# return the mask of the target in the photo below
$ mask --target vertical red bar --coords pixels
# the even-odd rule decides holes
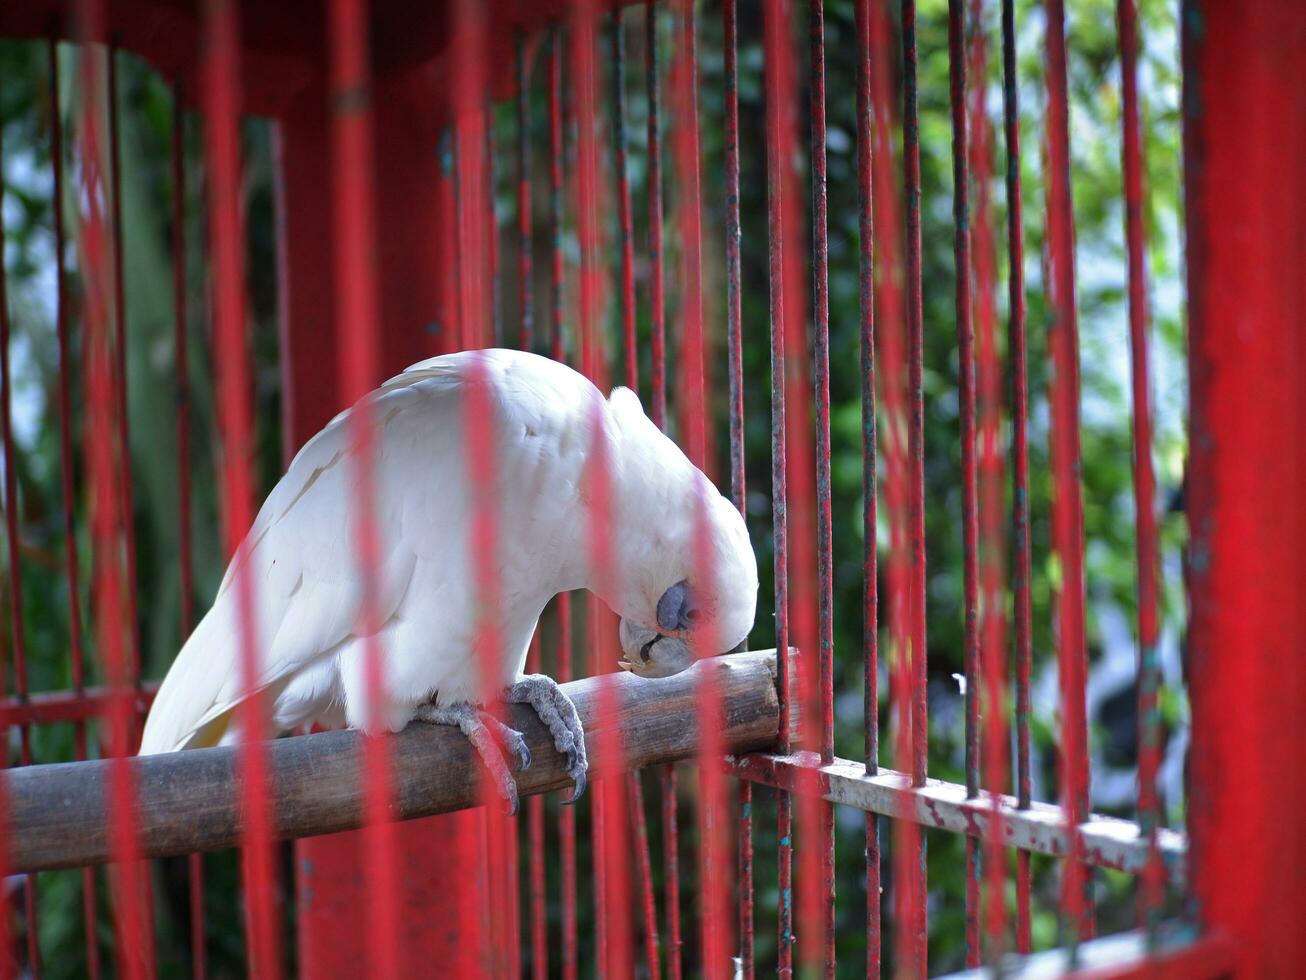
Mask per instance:
[[[958,356],[962,491],[963,587],[964,630],[963,637],[965,728],[965,777],[967,796],[977,798],[980,791],[980,758],[979,703],[981,690],[978,612],[978,530],[974,332],[971,314],[971,239],[969,215],[969,167],[966,111],[967,79],[965,45],[965,0],[949,0],[948,24],[950,100],[952,132],[955,309]],[[980,964],[979,841],[967,835],[965,907],[967,967],[976,967]]]
[[[128,407],[127,336],[124,276],[125,258],[123,233],[120,126],[118,118],[117,47],[112,43],[108,50],[108,97],[114,268],[114,313],[117,383],[116,395],[121,452],[119,460],[124,526],[129,655],[134,684],[139,691],[141,683],[140,628],[137,596],[136,551],[130,444],[130,427]],[[143,719],[138,717],[133,725],[139,725]]]
[[[1299,162],[1306,156],[1306,9],[1291,0],[1249,0],[1237,5],[1187,0],[1182,9],[1184,73],[1184,150],[1191,397],[1191,458],[1186,487],[1192,541],[1188,556],[1192,611],[1189,672],[1193,717],[1191,821],[1193,894],[1202,927],[1231,937],[1240,955],[1239,972],[1248,976],[1294,976],[1306,958],[1306,877],[1306,772],[1299,762],[1306,739],[1306,714],[1299,709],[1306,692],[1306,609],[1300,588],[1306,579],[1306,439],[1306,352],[1301,327],[1306,308],[1306,205]]]
[[[923,314],[922,302],[921,180],[915,0],[902,0],[902,43],[904,74],[903,132],[906,210],[907,368],[909,497],[908,536],[911,552],[911,586],[908,593],[911,628],[911,707],[910,716],[912,784],[919,787],[926,783],[928,764],[927,644],[926,621],[927,590],[924,497]],[[911,881],[904,891],[912,897],[909,922],[899,922],[899,928],[908,930],[912,947],[910,966],[924,974],[927,970],[928,924],[926,906],[928,895],[924,834],[915,834],[914,853],[909,856]]]
[[[817,709],[820,722],[819,751],[822,764],[833,762],[833,575],[831,485],[828,247],[824,13],[824,0],[809,0],[810,110],[810,138],[812,194],[812,267],[814,310],[816,437],[816,488],[819,642],[817,671],[808,670],[805,683],[817,682],[816,691],[808,695],[807,702]],[[819,893],[812,895],[817,882],[811,881],[806,893],[811,896],[803,908],[804,920],[821,922],[821,957],[825,976],[835,976],[835,896],[833,803],[819,802],[814,804],[819,816]],[[818,959],[813,949],[810,963]]]
[[[911,601],[910,490],[906,353],[908,324],[903,303],[902,212],[894,163],[892,120],[894,52],[887,8],[877,3],[869,12],[869,38],[875,150],[872,160],[872,189],[879,220],[879,275],[875,282],[878,311],[878,344],[882,409],[884,417],[885,498],[890,536],[889,562],[887,566],[889,646],[891,656],[890,699],[894,757],[899,768],[909,773],[912,750],[912,665],[910,653],[913,625]],[[894,826],[894,954],[900,976],[924,976],[924,947],[915,917],[922,901],[917,890],[924,887],[919,865],[920,829],[913,820],[899,820]]]
[[[1064,11],[1062,0],[1050,0],[1047,6],[1047,149],[1047,227],[1051,319],[1048,344],[1052,367],[1049,397],[1051,409],[1052,546],[1060,567],[1061,581],[1056,600],[1056,635],[1061,703],[1060,770],[1062,803],[1068,828],[1075,828],[1088,813],[1087,728],[1085,705],[1086,649],[1084,635],[1084,556],[1079,413],[1079,358],[1074,263],[1073,210],[1070,179],[1069,118]],[[1078,942],[1092,935],[1091,873],[1082,860],[1082,841],[1072,830],[1070,854],[1063,881],[1062,906],[1070,933],[1072,959]]]
[[[457,179],[459,276],[458,297],[461,343],[468,349],[484,348],[493,342],[494,312],[493,254],[488,145],[487,78],[484,60],[487,47],[488,11],[471,0],[462,0],[455,8],[454,76],[456,80],[451,96],[454,115],[455,174]],[[464,905],[464,941],[480,952],[481,969],[495,976],[509,972],[513,930],[508,893],[517,894],[509,879],[506,815],[491,779],[481,778],[483,806],[478,833],[463,845],[477,848],[469,865],[477,870],[476,887]],[[503,701],[496,684],[503,640],[499,622],[499,585],[497,573],[497,496],[492,493],[476,493],[468,544],[474,557],[477,623],[474,642],[483,704],[498,705]],[[473,487],[493,487],[495,478],[492,374],[479,355],[469,362],[464,398],[464,439],[467,472]]]
[[[9,361],[10,323],[7,308],[0,315],[0,388],[4,397],[0,407],[0,423],[3,429],[4,501],[9,578],[10,617],[14,659],[14,694],[19,702],[24,702],[28,695],[25,630],[23,611],[23,578],[20,554],[16,449],[13,441],[11,417],[13,399]],[[27,968],[39,975],[40,963],[37,924],[36,875],[26,874],[22,880],[26,925]],[[30,765],[33,761],[29,726],[22,723],[19,727],[20,765]]]
[[[517,134],[518,296],[519,321],[518,344],[522,350],[531,351],[535,346],[532,279],[533,224],[532,220],[530,174],[529,85],[525,36],[519,33],[516,39],[514,58],[516,93]],[[534,979],[543,980],[548,974],[548,940],[544,797],[537,794],[527,800],[527,830],[529,846],[528,876],[529,886],[531,968]],[[540,636],[537,628],[528,650],[526,672],[531,673],[540,671]]]
[[[627,140],[625,98],[625,31],[620,8],[612,13],[610,32],[612,67],[613,136],[621,251],[620,309],[622,325],[624,377],[626,386],[638,394],[639,388],[639,363],[637,342],[634,273],[634,239],[631,195],[627,163]],[[654,889],[644,809],[641,777],[636,771],[626,774],[628,801],[635,841],[636,868],[643,922],[646,960],[651,977],[660,977],[659,944]]]
[[[180,606],[180,640],[184,642],[193,627],[194,582],[191,539],[190,426],[189,344],[187,321],[186,208],[184,121],[180,83],[173,86],[173,116],[170,148],[173,186],[172,215],[172,253],[175,357],[174,366],[178,511],[178,539]],[[206,976],[205,928],[203,896],[203,855],[196,852],[188,857],[189,913],[192,976],[199,980]]]
[[[112,235],[106,233],[103,203],[109,198],[101,131],[105,111],[101,51],[88,42],[82,46],[82,199],[85,203],[83,247],[87,414],[91,426],[84,441],[90,485],[92,538],[96,560],[93,594],[98,649],[103,660],[105,681],[111,692],[106,709],[108,756],[112,759],[109,782],[112,852],[116,863],[110,874],[116,928],[118,973],[131,978],[153,976],[154,965],[150,907],[146,890],[147,868],[141,860],[133,816],[134,781],[128,758],[134,747],[133,669],[124,642],[121,619],[124,605],[119,557],[126,516],[121,509],[120,431],[114,418],[122,403],[116,396],[113,316]],[[81,6],[81,33],[86,42],[103,37],[103,12],[100,5],[90,0]]]
[[[731,487],[731,501],[747,518],[744,456],[744,429],[742,348],[740,188],[738,86],[737,69],[738,45],[737,0],[723,0],[725,178],[727,305],[727,353],[729,393],[728,409]],[[739,974],[746,980],[752,980],[755,967],[752,822],[752,783],[741,779],[738,783],[738,808]]]
[[[1003,94],[1006,163],[1008,275],[1008,341],[1012,431],[1012,496],[1014,653],[1016,664],[1016,796],[1019,809],[1031,807],[1030,731],[1032,647],[1031,550],[1029,531],[1028,393],[1024,282],[1024,254],[1017,63],[1015,41],[1014,0],[1002,0]],[[1030,854],[1021,850],[1017,854],[1016,895],[1016,951],[1029,954],[1032,943]]]
[[[499,250],[497,213],[495,207],[497,184],[495,166],[494,141],[495,114],[488,87],[483,106],[483,158],[484,162],[483,195],[478,204],[482,211],[487,244],[487,277],[490,307],[489,312],[490,320],[487,346],[502,347],[507,343],[504,333],[498,284],[499,276]]]
[[[679,192],[677,206],[680,247],[681,345],[678,360],[682,439],[689,459],[701,470],[708,468],[708,410],[706,398],[706,339],[703,316],[701,186],[698,99],[697,31],[692,1],[676,4],[677,44],[669,75],[676,125],[673,131],[674,169]],[[707,671],[700,677],[697,691],[699,738],[698,759],[700,794],[698,814],[699,844],[699,889],[702,894],[700,924],[703,975],[711,977],[728,975],[734,949],[729,908],[729,848],[724,775],[718,762],[723,750],[719,738],[720,701],[715,675]],[[697,487],[698,500],[696,541],[703,543],[694,556],[694,580],[711,583],[715,572],[706,544],[711,538],[705,527],[708,486],[704,483]],[[718,652],[709,627],[696,637],[695,656],[704,658]]]
[[[567,350],[564,328],[564,234],[563,169],[565,157],[562,78],[563,52],[563,27],[553,28],[550,39],[548,104],[549,114],[552,310],[550,348],[554,359],[565,363]],[[562,883],[562,968],[564,980],[574,980],[579,969],[578,940],[576,836],[576,813],[573,807],[561,807],[558,818],[561,847]],[[556,674],[559,681],[571,680],[572,674],[571,641],[571,596],[564,593],[557,598],[558,629]]]
[[[1138,816],[1141,832],[1149,839],[1151,855],[1142,879],[1142,909],[1149,936],[1154,939],[1161,912],[1165,877],[1156,844],[1156,831],[1161,819],[1156,784],[1160,752],[1160,733],[1158,704],[1159,668],[1157,660],[1160,555],[1155,502],[1155,479],[1152,465],[1147,324],[1143,154],[1138,103],[1137,66],[1139,44],[1137,14],[1133,0],[1118,0],[1117,11],[1122,79],[1122,164],[1125,196],[1133,415],[1133,460],[1138,586],[1139,795]]]
[[[400,975],[399,886],[397,842],[390,810],[392,792],[390,742],[383,718],[387,699],[380,631],[378,572],[383,547],[377,522],[375,420],[369,392],[379,381],[379,324],[375,261],[377,238],[374,196],[373,141],[367,10],[365,0],[333,0],[330,11],[330,34],[333,129],[334,211],[338,225],[335,260],[341,388],[345,403],[353,406],[348,419],[350,464],[354,472],[352,510],[354,560],[362,591],[357,632],[363,639],[367,721],[363,741],[363,775],[365,808],[366,890],[371,971],[380,978]]]
[[[647,109],[647,152],[648,246],[650,293],[650,343],[652,408],[651,418],[660,429],[666,429],[665,306],[664,281],[661,92],[658,52],[658,20],[659,0],[645,0],[645,54]],[[673,980],[679,980],[682,974],[681,950],[682,944],[679,877],[679,835],[677,817],[678,783],[675,765],[667,765],[660,771],[660,789],[662,800],[662,831],[664,860],[663,885],[667,938],[668,975]]]
[[[978,437],[977,460],[979,524],[980,652],[983,700],[982,766],[993,812],[984,846],[985,903],[978,912],[988,942],[987,961],[993,963],[1005,952],[1006,861],[1000,799],[1007,789],[1006,672],[1006,598],[1003,582],[1006,549],[1002,513],[1005,498],[1002,447],[1002,376],[997,341],[995,242],[991,220],[992,132],[985,105],[988,88],[986,24],[983,0],[970,0],[971,33],[968,54],[968,73],[973,82],[968,96],[970,169],[974,179],[975,197],[971,220],[976,332]]]
[[[533,254],[533,231],[530,163],[529,72],[526,54],[526,36],[518,32],[514,48],[516,99],[517,145],[518,293],[519,321],[518,344],[521,349],[529,351],[534,348],[534,315],[532,285]]]
[[[581,258],[579,300],[580,351],[582,372],[602,390],[606,385],[606,359],[601,335],[604,285],[603,264],[600,255],[598,140],[595,123],[598,108],[595,54],[598,9],[593,0],[580,0],[573,6],[571,23],[572,88],[577,126],[577,233]],[[628,911],[631,906],[625,782],[619,775],[602,775],[594,781],[593,814],[597,967],[603,976],[625,977],[633,975],[632,933]],[[583,478],[593,502],[585,538],[592,581],[602,584],[601,591],[612,595],[619,572],[611,546],[613,510],[609,452],[600,414],[602,407],[596,403],[591,420],[590,455]],[[587,602],[590,645],[591,672],[607,677],[607,667],[617,659],[611,648],[615,630],[611,614],[596,601]],[[596,770],[619,770],[623,751],[619,731],[615,726],[601,733],[594,755]],[[599,687],[600,714],[612,716],[620,706],[610,684],[602,680]]]
[[[638,394],[638,355],[636,339],[633,218],[627,159],[624,89],[625,85],[625,38],[620,8],[613,11],[610,29],[612,84],[613,140],[614,165],[616,174],[618,216],[620,232],[620,309],[623,344],[624,384]]]
[[[875,311],[874,220],[873,74],[875,64],[871,42],[871,0],[856,0],[854,11],[856,46],[857,185],[859,221],[860,370],[862,405],[863,573],[862,616],[864,747],[866,770],[870,776],[878,772],[879,743],[878,738],[878,553]],[[877,814],[865,814],[866,968],[867,977],[878,977],[881,969],[880,854]]]
[[[57,299],[56,320],[59,354],[59,386],[58,390],[62,517],[63,521],[65,574],[68,592],[70,668],[74,692],[80,695],[84,690],[85,658],[81,612],[81,593],[75,518],[76,496],[74,481],[75,464],[72,434],[72,347],[70,333],[66,270],[64,208],[64,138],[60,94],[60,78],[56,41],[51,37],[46,48],[50,91],[48,108],[51,128],[51,157],[53,173],[52,204]],[[94,980],[100,976],[99,942],[97,933],[98,901],[95,869],[87,868],[82,871],[84,925],[88,975]],[[85,720],[74,723],[74,758],[80,761],[87,758],[87,736]]]
[[[659,0],[645,0],[646,90],[647,94],[648,200],[650,283],[650,348],[652,371],[652,419],[659,428],[666,428],[665,350],[665,311],[663,257],[663,207],[661,133],[661,96],[658,59],[658,16]],[[673,968],[673,979],[678,976],[679,927],[677,914],[674,928],[668,923],[672,933],[671,944],[678,962]]]
[[[777,645],[783,650],[791,639],[800,652],[798,686],[794,685],[784,657],[780,658],[781,729],[787,735],[792,702],[796,696],[817,737],[807,740],[819,747],[822,731],[810,722],[821,717],[820,665],[817,624],[817,576],[815,464],[810,425],[810,392],[807,384],[806,295],[802,278],[802,215],[797,166],[797,79],[791,36],[790,6],[786,0],[774,0],[765,10],[765,34],[772,309],[773,451],[776,535]],[[822,811],[820,774],[809,766],[802,774],[803,785],[797,791],[802,838],[799,905],[802,922],[821,922],[821,895],[829,893],[822,880]],[[791,969],[793,935],[791,843],[791,801],[782,795],[779,818],[781,891],[781,970]],[[813,942],[801,948],[806,966],[820,962],[825,944]]]
[[[277,864],[272,842],[274,815],[269,804],[269,778],[264,739],[268,731],[262,699],[256,695],[260,657],[254,598],[255,585],[239,555],[252,518],[252,432],[244,286],[244,231],[240,173],[240,60],[238,10],[232,0],[212,0],[206,6],[202,93],[209,201],[210,259],[212,264],[219,427],[224,440],[222,468],[226,548],[236,568],[233,581],[238,607],[240,676],[244,699],[239,710],[240,734],[237,762],[242,781],[243,891],[251,973],[276,980],[282,969],[277,893]]]
[[[786,288],[785,263],[792,233],[787,231],[787,212],[795,210],[789,199],[792,181],[785,179],[781,141],[786,134],[792,145],[793,110],[788,101],[793,89],[793,57],[788,35],[790,11],[788,0],[771,0],[764,9],[768,206],[772,459],[772,488],[775,642],[777,650],[777,684],[780,703],[779,751],[788,754],[791,746],[792,689],[789,656],[787,439],[786,434]],[[792,795],[782,790],[777,792],[777,861],[779,896],[777,915],[777,947],[778,975],[785,976],[792,974],[793,934],[792,884]]]

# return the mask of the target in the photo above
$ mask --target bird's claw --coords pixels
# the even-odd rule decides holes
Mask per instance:
[[[562,803],[572,804],[579,800],[586,790],[588,763],[582,726],[574,704],[557,683],[545,675],[533,674],[525,676],[505,691],[505,699],[511,703],[524,703],[532,706],[553,737],[556,750],[566,756],[566,772],[574,783],[573,793]]]
[[[573,772],[570,764],[568,770],[568,774],[572,776],[575,785],[571,795],[561,800],[562,805],[572,805],[579,801],[587,789],[587,777],[585,769],[580,769]]]
[[[460,729],[478,752],[493,783],[506,804],[506,813],[516,815],[519,809],[519,796],[515,782],[496,740],[517,758],[519,771],[530,768],[532,757],[522,733],[501,722],[491,714],[481,711],[466,701],[444,706],[426,704],[419,706],[416,716],[419,720],[433,724],[453,725]]]

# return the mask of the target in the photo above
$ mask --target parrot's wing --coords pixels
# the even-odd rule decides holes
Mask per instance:
[[[541,538],[540,523],[557,524],[558,509],[573,506],[578,494],[574,476],[586,451],[585,427],[576,422],[598,391],[583,377],[548,359],[518,352],[489,351],[448,355],[417,363],[373,393],[375,514],[379,556],[376,622],[400,625],[398,647],[386,656],[432,658],[434,638],[469,636],[475,595],[466,552],[470,493],[465,460],[462,386],[472,357],[484,358],[497,425],[496,475],[501,486],[511,487],[516,506],[505,512],[504,536],[518,542]],[[349,451],[349,412],[343,412],[304,446],[263,505],[211,608],[178,655],[153,704],[142,741],[142,755],[214,744],[226,733],[232,712],[247,691],[241,669],[241,622],[237,570],[250,577],[254,647],[259,659],[255,688],[274,699],[293,681],[355,639],[362,597],[353,518],[358,476]],[[567,546],[564,540],[550,546],[501,550],[505,610],[523,608],[531,620],[517,625],[528,640],[537,610],[507,590],[509,580],[537,590],[545,577],[537,563]]]
[[[241,667],[241,618],[237,570],[250,577],[253,643],[259,663],[255,688],[274,695],[292,679],[354,634],[362,598],[362,582],[357,568],[352,514],[358,474],[350,456],[348,412],[343,412],[303,447],[263,505],[239,553],[229,566],[213,606],[177,656],[155,699],[142,740],[142,754],[215,744],[227,730],[232,710],[246,692]],[[423,447],[409,445],[415,432],[447,432],[451,427],[442,414],[457,411],[457,398],[445,397],[459,385],[458,364],[426,365],[393,379],[372,396],[376,426],[374,444],[377,470],[420,466]],[[440,496],[439,466],[424,466],[407,487],[399,478],[380,481],[375,510],[379,540],[378,623],[384,623],[393,615],[412,577],[417,556],[403,525],[404,495]]]

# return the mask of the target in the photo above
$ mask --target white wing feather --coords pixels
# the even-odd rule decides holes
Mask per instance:
[[[475,630],[474,587],[466,558],[472,488],[466,482],[461,387],[471,354],[441,356],[415,365],[375,392],[377,521],[380,538],[379,614],[391,729],[404,726],[418,703],[435,693],[448,701],[479,696],[471,650]],[[347,412],[340,415],[304,446],[263,505],[246,539],[244,564],[254,598],[253,640],[258,660],[257,688],[273,698],[274,723],[281,730],[318,720],[359,724],[363,719],[362,641],[356,634],[361,596],[351,521],[355,474],[348,452]],[[497,351],[480,353],[494,383],[500,511],[500,612],[506,652],[503,683],[519,673],[526,645],[544,603],[560,589],[571,588],[562,540],[575,533],[575,488],[584,460],[583,426],[575,423],[599,392],[577,374],[533,355]],[[145,726],[142,755],[216,743],[229,733],[230,716],[246,689],[240,666],[240,621],[233,560],[212,607],[183,647],[162,685]]]

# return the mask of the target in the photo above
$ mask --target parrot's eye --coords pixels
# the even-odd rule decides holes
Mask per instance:
[[[691,606],[689,588],[687,582],[682,580],[669,588],[658,601],[656,613],[658,627],[663,630],[672,631],[684,629],[690,621],[689,615],[698,613]]]

